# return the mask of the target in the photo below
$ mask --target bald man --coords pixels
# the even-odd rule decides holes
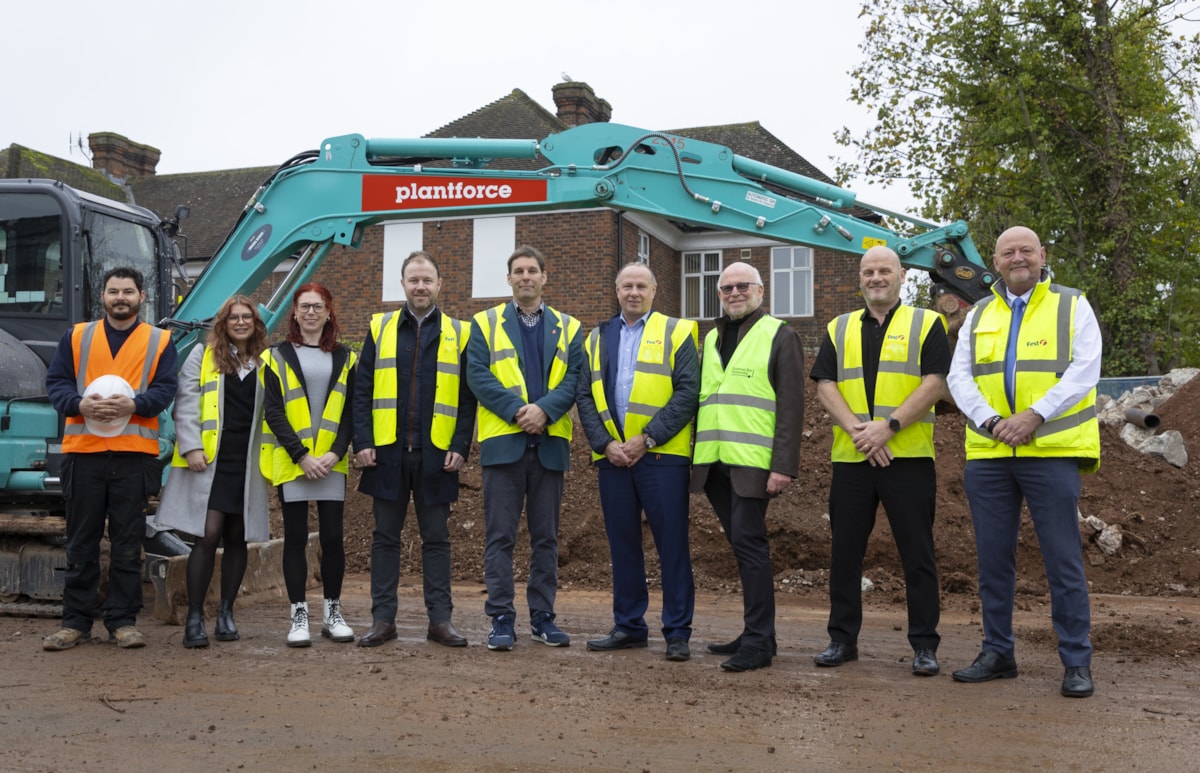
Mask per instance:
[[[857,641],[862,622],[861,583],[864,555],[880,503],[884,506],[904,568],[908,615],[908,640],[913,649],[912,673],[921,676],[936,676],[940,603],[933,535],[936,494],[933,435],[935,402],[945,394],[945,380],[951,360],[944,320],[936,312],[904,305],[899,298],[905,275],[896,252],[883,245],[869,249],[860,259],[859,282],[866,309],[842,315],[831,321],[810,375],[817,384],[818,398],[833,419],[832,478],[829,503],[832,538],[830,578],[829,646],[813,658],[818,666],[835,667],[858,658]]]

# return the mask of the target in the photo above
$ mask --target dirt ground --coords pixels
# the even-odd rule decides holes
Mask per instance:
[[[691,532],[698,594],[691,662],[667,663],[657,637],[647,649],[608,654],[586,652],[583,640],[605,634],[611,625],[608,557],[593,473],[579,448],[563,507],[559,623],[574,638],[570,648],[554,649],[529,641],[524,625],[513,653],[488,652],[481,580],[483,526],[479,468],[469,464],[451,522],[455,553],[455,621],[472,646],[455,650],[425,642],[418,539],[407,529],[398,641],[373,650],[318,639],[307,651],[286,649],[287,603],[268,592],[238,601],[242,641],[184,651],[179,627],[142,617],[148,647],[128,652],[97,640],[64,653],[42,653],[39,639],[55,627],[51,620],[0,618],[0,730],[5,770],[278,770],[356,768],[438,771],[559,769],[576,770],[1189,770],[1200,754],[1200,536],[1196,461],[1180,469],[1131,451],[1109,427],[1103,431],[1103,469],[1085,479],[1081,512],[1123,526],[1127,544],[1111,557],[1089,542],[1085,556],[1092,588],[1095,698],[1071,701],[1057,695],[1061,673],[1033,528],[1022,533],[1016,618],[1020,678],[979,685],[954,684],[948,672],[972,661],[980,641],[972,530],[962,486],[962,417],[951,413],[938,418],[939,488],[936,534],[943,591],[942,676],[911,677],[904,631],[903,579],[884,518],[876,528],[864,570],[875,586],[867,595],[860,661],[837,669],[817,669],[810,658],[825,645],[829,421],[810,397],[801,478],[768,512],[778,595],[779,656],[771,668],[744,674],[725,674],[703,647],[740,631],[740,593],[733,559],[707,502],[693,499]],[[371,527],[370,501],[354,492],[348,501],[345,533],[350,573],[342,596],[350,622],[359,633],[369,625],[368,559]],[[1193,455],[1200,449],[1199,378],[1161,407],[1162,430],[1179,429]],[[653,575],[650,620],[658,614]]]

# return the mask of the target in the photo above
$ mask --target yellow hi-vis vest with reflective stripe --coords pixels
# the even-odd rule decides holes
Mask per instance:
[[[210,462],[214,460],[219,446],[221,382],[221,375],[217,368],[211,347],[206,346],[202,357],[200,373],[200,403],[201,443],[206,460]],[[182,455],[177,441],[170,465],[177,467],[188,467],[187,461]]]
[[[890,320],[881,350],[874,395],[874,419],[886,421],[892,413],[921,383],[920,352],[929,332],[935,324],[945,324],[940,315],[933,311],[902,305],[895,310]],[[862,422],[870,421],[862,360],[862,310],[838,316],[828,324],[828,331],[837,353],[838,389],[853,413]],[[894,457],[903,458],[923,457],[934,458],[933,432],[935,415],[932,406],[927,414],[895,434],[887,444]],[[835,423],[831,457],[833,462],[863,462],[867,457],[857,450],[850,435]]]
[[[312,427],[311,409],[298,375],[286,362],[276,348],[272,348],[267,356],[263,358],[263,368],[270,368],[277,375],[283,394],[287,420],[311,456],[318,457],[331,450],[341,421],[350,419],[344,413],[349,375],[357,356],[350,351],[335,384],[328,396],[317,428]],[[304,476],[302,468],[290,458],[285,447],[277,444],[268,424],[264,418],[260,456],[260,471],[272,484],[277,486]],[[334,471],[345,473],[349,470],[347,458],[343,456],[334,466]]]
[[[506,302],[474,315],[474,322],[488,344],[490,370],[505,388],[528,403],[527,386],[519,364],[515,347],[502,326],[505,315],[514,313],[512,302]],[[577,319],[546,306],[544,312],[543,325],[560,325],[562,329],[550,368],[547,391],[554,389],[562,382],[568,371],[568,345],[582,326]],[[523,430],[516,424],[510,423],[481,404],[478,408],[477,434],[480,444],[488,439],[508,434],[520,434]],[[569,411],[546,428],[547,434],[570,441],[573,426]]]
[[[729,465],[770,470],[775,432],[776,393],[769,380],[768,367],[771,349],[776,334],[785,322],[765,314],[746,333],[739,342],[730,362],[723,365],[717,345],[717,332],[715,328],[706,334],[694,456],[694,464],[711,464],[719,461]]]
[[[673,394],[672,376],[675,364],[675,354],[690,336],[694,342],[698,342],[698,329],[695,322],[666,316],[653,311],[646,321],[638,350],[630,399],[625,419],[625,439],[641,434],[656,414],[670,399]],[[591,330],[585,344],[591,375],[591,392],[599,415],[611,437],[619,442],[622,438],[605,397],[600,352],[600,327]],[[676,435],[653,449],[654,454],[669,454],[687,457],[691,455],[691,423]],[[605,455],[592,452],[593,460],[602,459]]]
[[[402,311],[392,311],[373,315],[370,324],[371,335],[376,345],[376,353],[372,397],[372,432],[375,447],[389,445],[397,442],[398,424],[397,332]],[[455,430],[458,416],[458,402],[461,378],[461,356],[468,342],[471,327],[440,312],[440,335],[437,358],[434,404],[430,439],[438,449],[448,450]]]
[[[1034,288],[1020,326],[1015,367],[1015,410],[1010,413],[1004,386],[1005,359],[1011,322],[1011,309],[995,287],[992,296],[976,303],[970,331],[974,358],[972,374],[985,399],[1004,417],[1029,408],[1055,386],[1072,361],[1075,311],[1081,291],[1052,284],[1045,279]],[[1026,457],[1080,458],[1083,472],[1093,472],[1099,469],[1100,453],[1099,427],[1095,409],[1096,391],[1095,386],[1078,403],[1038,427],[1031,443],[1013,448],[995,439],[980,428],[968,423],[965,442],[967,459]]]

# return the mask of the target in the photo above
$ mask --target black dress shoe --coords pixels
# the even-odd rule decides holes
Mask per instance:
[[[731,655],[736,654],[741,647],[742,637],[740,634],[737,638],[727,643],[719,644],[708,644],[706,648],[709,653],[720,655]],[[777,655],[777,643],[774,633],[770,638],[770,654],[773,656]]]
[[[953,672],[952,677],[955,681],[971,683],[978,683],[1000,678],[1015,678],[1018,674],[1015,659],[1005,657],[997,652],[984,650],[977,657],[970,667]]]
[[[1084,698],[1092,696],[1094,692],[1094,686],[1089,667],[1084,666],[1066,667],[1061,689],[1061,694],[1066,697]]]
[[[647,640],[646,636],[638,637],[614,628],[609,635],[603,638],[586,641],[586,649],[594,651],[611,651],[623,649],[642,648],[647,647]]]
[[[381,645],[388,640],[392,640],[397,638],[397,630],[395,624],[378,620],[374,620],[369,630],[357,641],[358,646],[369,647],[373,647]]]
[[[427,639],[449,647],[465,647],[468,643],[466,639],[457,632],[450,621],[442,621],[444,622],[432,623],[428,626]]]
[[[934,650],[926,648],[915,650],[912,662],[912,674],[920,676],[936,676],[940,671],[940,667],[935,654]]]
[[[667,661],[682,662],[690,660],[690,648],[687,640],[680,638],[672,638],[667,640],[666,657]]]
[[[743,672],[771,666],[772,656],[769,650],[743,646],[729,659],[720,664],[722,669],[732,672]]]
[[[819,666],[826,667],[836,667],[848,662],[858,660],[858,652],[856,644],[850,644],[842,642],[831,641],[824,651],[813,657],[814,662]]]
[[[189,605],[189,609],[185,624],[183,643],[184,648],[204,648],[209,646],[209,641],[205,628],[202,603],[195,605]]]

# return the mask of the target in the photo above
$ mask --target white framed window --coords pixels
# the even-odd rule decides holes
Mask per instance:
[[[648,266],[650,261],[651,240],[648,234],[639,231],[638,238],[638,245],[637,258],[638,262]]]
[[[507,282],[507,260],[515,249],[515,234],[516,218],[509,216],[491,218],[478,218],[473,221],[472,298],[490,298],[511,296],[512,291]]]
[[[720,307],[717,286],[722,268],[721,251],[707,251],[705,252],[684,252],[682,256],[683,277],[682,286],[683,297],[682,301],[683,317],[690,319],[705,319],[714,318],[720,315]]]
[[[798,317],[813,316],[813,251],[810,247],[789,246],[771,248],[771,312],[774,316],[785,317]]]

